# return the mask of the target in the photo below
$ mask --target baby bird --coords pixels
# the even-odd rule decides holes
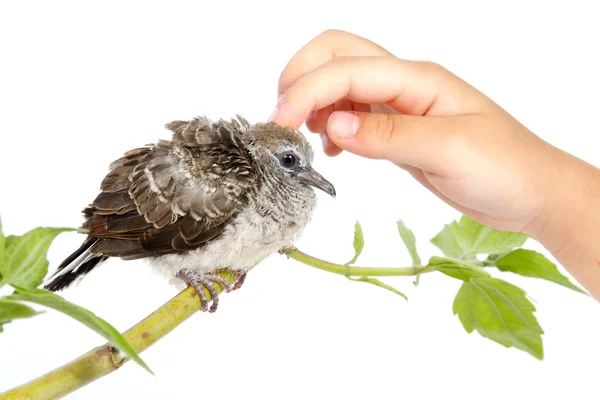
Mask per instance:
[[[86,219],[82,227],[89,231],[82,245],[61,264],[44,287],[55,292],[64,289],[110,257],[129,260],[146,258],[165,275],[182,279],[197,290],[204,311],[215,312],[219,302],[213,283],[220,283],[227,292],[240,287],[248,270],[273,253],[293,243],[308,223],[316,203],[313,187],[335,196],[335,187],[311,167],[314,153],[302,133],[271,123],[250,124],[239,116],[229,122],[223,121],[214,122],[202,117],[187,121],[173,121],[165,126],[173,132],[172,139],[132,150],[110,165],[110,170],[102,182],[100,194],[83,212]],[[235,270],[239,278],[232,286],[215,272],[224,269]],[[209,310],[203,286],[211,293],[212,303]]]

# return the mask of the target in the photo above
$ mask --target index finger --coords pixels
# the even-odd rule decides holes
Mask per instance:
[[[422,116],[452,116],[478,112],[483,107],[483,103],[474,88],[447,71],[427,63],[413,62],[390,57],[351,57],[334,59],[306,74],[291,86],[280,99],[271,120],[279,124],[295,129],[302,125],[311,111],[323,108],[344,98],[360,103],[373,104],[386,104],[403,114]]]
[[[280,75],[278,86],[278,94],[281,95],[287,91],[293,84],[309,72],[328,62],[337,57],[354,56],[394,56],[382,47],[362,37],[344,31],[336,30],[327,30],[314,38],[297,52],[290,60]]]

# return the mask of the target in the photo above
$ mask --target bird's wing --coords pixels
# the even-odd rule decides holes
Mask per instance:
[[[92,247],[92,252],[129,259],[181,252],[197,248],[220,235],[226,226],[247,203],[257,179],[252,160],[240,139],[240,131],[248,126],[244,123],[218,121],[214,123],[200,117],[190,121],[174,121],[166,126],[174,132],[173,141],[162,141],[155,145],[132,150],[110,165],[110,171],[102,182],[101,191],[91,206],[84,210],[87,220],[83,227],[90,231],[89,236],[102,239]]]

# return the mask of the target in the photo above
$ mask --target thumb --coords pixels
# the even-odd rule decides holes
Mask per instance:
[[[443,166],[443,160],[447,158],[445,152],[450,136],[457,125],[455,121],[461,117],[423,117],[394,114],[381,114],[354,112],[335,111],[329,118],[327,124],[327,133],[331,141],[342,149],[364,157],[375,159],[385,159],[398,164],[407,164],[425,170],[433,172],[440,171]]]

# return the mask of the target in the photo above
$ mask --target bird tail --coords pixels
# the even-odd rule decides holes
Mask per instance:
[[[56,271],[47,281],[44,286],[44,289],[52,291],[59,291],[65,289],[75,281],[81,278],[88,273],[100,263],[106,260],[109,257],[90,252],[89,249],[101,239],[95,238],[87,238],[78,249],[74,252],[61,263]]]

